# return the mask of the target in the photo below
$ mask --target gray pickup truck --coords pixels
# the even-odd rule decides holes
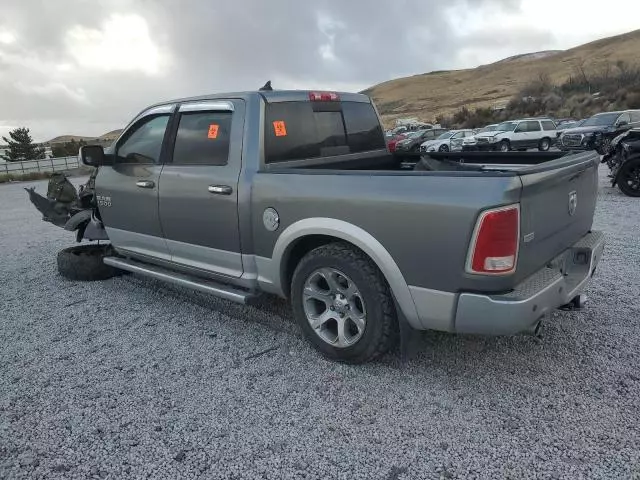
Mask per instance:
[[[377,110],[365,94],[294,91],[261,91],[213,95],[165,102],[147,108],[135,117],[112,147],[84,146],[79,153],[84,164],[98,168],[88,205],[70,210],[64,228],[78,231],[78,240],[109,240],[109,245],[84,244],[62,251],[57,259],[61,273],[76,279],[105,278],[126,270],[247,304],[263,291],[290,299],[294,315],[307,339],[326,357],[357,364],[375,358],[393,346],[403,328],[484,334],[509,334],[535,330],[545,315],[562,306],[580,306],[582,293],[603,253],[603,233],[591,231],[597,195],[599,157],[593,153],[481,153],[433,154],[413,164],[388,154]]]

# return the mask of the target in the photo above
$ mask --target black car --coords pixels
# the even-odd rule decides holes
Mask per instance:
[[[395,151],[397,154],[408,153],[418,153],[420,149],[420,145],[426,141],[435,139],[440,135],[449,130],[442,128],[432,128],[430,129],[420,130],[408,135],[406,139],[401,140],[396,144]]]
[[[611,140],[625,131],[635,127],[640,127],[640,110],[628,110],[623,111],[599,113],[587,119],[579,127],[566,129],[561,132],[558,137],[557,146],[562,150],[588,150],[595,149],[601,154],[605,154],[608,150]]]

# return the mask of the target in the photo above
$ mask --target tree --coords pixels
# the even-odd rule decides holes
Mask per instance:
[[[41,146],[34,143],[28,128],[20,127],[9,132],[10,140],[6,137],[2,137],[3,141],[8,145],[7,154],[0,157],[9,162],[26,160],[45,159],[45,149]]]

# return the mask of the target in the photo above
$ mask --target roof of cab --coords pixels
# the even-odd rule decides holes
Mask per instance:
[[[243,99],[247,100],[253,97],[260,96],[268,103],[272,103],[292,101],[309,101],[309,93],[322,91],[324,90],[273,90],[271,91],[252,91],[210,94],[199,96],[175,99],[168,101],[159,102],[147,108],[171,104],[222,99]],[[370,98],[364,94],[344,92],[332,92],[338,94],[341,101],[362,102],[367,103],[371,102]]]

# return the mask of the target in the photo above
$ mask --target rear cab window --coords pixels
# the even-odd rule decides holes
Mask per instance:
[[[386,149],[383,131],[372,103],[349,101],[289,101],[281,102],[267,103],[265,117],[265,163],[270,164],[298,160],[331,157]]]

